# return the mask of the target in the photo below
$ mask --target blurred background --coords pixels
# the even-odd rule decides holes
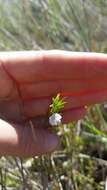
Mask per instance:
[[[104,104],[100,105],[91,106],[87,108],[87,115],[81,120],[60,127],[56,129],[56,133],[61,137],[61,149],[49,155],[34,158],[24,159],[9,157],[0,157],[0,190],[106,190],[107,186],[107,110],[107,106],[106,102]],[[60,49],[73,51],[100,52],[107,53],[107,0],[0,0],[0,51],[23,50],[57,49]]]

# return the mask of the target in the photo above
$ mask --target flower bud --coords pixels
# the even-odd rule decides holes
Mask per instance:
[[[57,113],[53,113],[49,118],[49,124],[52,126],[56,126],[60,124],[61,124],[62,115],[61,117],[61,115]]]

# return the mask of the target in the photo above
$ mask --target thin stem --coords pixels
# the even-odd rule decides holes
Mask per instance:
[[[58,182],[59,188],[61,190],[63,190],[63,187],[58,174],[55,164],[53,156],[51,156],[51,163],[53,170],[55,173],[56,181]]]
[[[34,142],[35,140],[36,142],[36,136],[34,128],[35,127],[32,121],[30,119],[29,122],[32,132]]]

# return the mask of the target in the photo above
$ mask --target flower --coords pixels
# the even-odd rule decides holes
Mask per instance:
[[[60,124],[61,124],[61,122],[62,116],[58,113],[53,113],[49,118],[49,124],[52,126],[56,126]]]

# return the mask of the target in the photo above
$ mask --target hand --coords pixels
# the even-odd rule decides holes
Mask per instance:
[[[50,51],[36,51],[14,52],[8,52],[0,53],[0,85],[1,89],[0,94],[0,114],[1,118],[0,123],[0,151],[1,155],[6,155],[29,156],[39,155],[48,152],[50,152],[56,148],[59,143],[58,137],[45,127],[45,119],[49,110],[49,106],[51,102],[51,98],[57,94],[57,93],[61,93],[61,95],[66,97],[66,102],[65,107],[62,111],[63,121],[65,123],[70,121],[79,119],[84,116],[85,112],[85,105],[95,104],[107,100],[107,91],[106,87],[107,77],[107,55],[103,54],[91,53],[76,53],[64,51],[56,50],[52,50]],[[35,127],[35,140],[34,140],[31,127],[30,126],[29,119],[33,119],[33,123]]]

